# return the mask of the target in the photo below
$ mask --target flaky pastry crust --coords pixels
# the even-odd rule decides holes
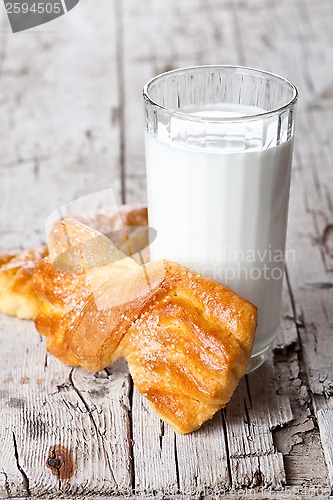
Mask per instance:
[[[34,319],[41,305],[41,301],[36,295],[33,282],[33,274],[36,264],[47,255],[47,247],[10,254],[6,254],[0,255],[0,312],[17,317],[21,319]]]
[[[28,320],[35,319],[39,309],[45,309],[42,301],[37,297],[33,281],[33,273],[38,262],[48,254],[48,248],[45,246],[40,248],[11,253],[0,254],[0,312]],[[148,220],[146,206],[137,206],[125,205],[118,208],[112,207],[100,211],[90,216],[86,215],[73,215],[74,219],[91,227],[104,234],[110,235],[119,249],[139,262],[148,260],[148,232],[147,228]]]
[[[256,307],[226,287],[173,262],[163,261],[151,262],[141,266],[115,249],[118,258],[111,260],[110,251],[99,233],[72,220],[67,219],[59,223],[51,237],[50,256],[38,263],[35,272],[35,285],[38,295],[43,302],[43,307],[36,319],[36,328],[47,337],[47,349],[66,363],[81,366],[90,371],[101,370],[120,357],[126,358],[136,388],[143,394],[160,417],[180,433],[188,433],[197,429],[229,401],[240,379],[245,372],[252,350],[257,320]],[[92,265],[96,257],[98,268]],[[70,272],[74,268],[80,272]]]

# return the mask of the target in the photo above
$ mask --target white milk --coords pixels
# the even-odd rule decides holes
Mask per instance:
[[[290,172],[292,152],[292,139],[276,147],[276,129],[264,128],[262,120],[252,123],[254,141],[246,146],[240,144],[240,151],[230,151],[216,147],[212,153],[212,146],[200,142],[200,138],[189,146],[173,141],[173,145],[164,143],[151,134],[146,132],[146,159],[149,217],[149,225],[157,230],[157,237],[150,247],[152,260],[163,258],[183,264],[207,276],[224,283],[257,306],[259,314],[259,323],[253,355],[257,354],[271,344],[279,328],[281,294],[288,209]],[[263,110],[236,105],[220,107],[185,108],[181,111],[212,118],[255,114]],[[183,127],[172,120],[168,127]],[[263,140],[270,148],[260,151]]]

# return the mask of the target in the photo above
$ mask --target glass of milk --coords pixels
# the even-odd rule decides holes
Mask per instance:
[[[226,285],[257,306],[259,317],[256,339],[248,371],[252,371],[263,363],[278,332],[285,258],[285,249],[297,88],[283,77],[259,70],[232,66],[202,66],[175,70],[156,76],[144,86],[144,96],[146,117],[145,140],[149,225],[157,230],[157,238],[150,244],[151,260],[168,259],[184,265]]]

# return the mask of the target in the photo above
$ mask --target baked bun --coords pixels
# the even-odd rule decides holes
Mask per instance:
[[[90,371],[101,370],[120,357],[126,358],[136,388],[146,397],[159,416],[178,432],[187,433],[198,428],[228,402],[241,377],[245,372],[252,350],[257,320],[256,307],[226,287],[173,262],[163,261],[152,262],[141,266],[124,254],[100,233],[73,220],[66,219],[56,224],[49,240],[50,255],[37,264],[34,276],[36,291],[43,304],[35,323],[38,330],[47,337],[47,349],[66,363],[81,366]]]
[[[21,252],[0,254],[0,312],[28,320],[35,319],[38,311],[42,306],[42,301],[36,296],[33,280],[34,269],[37,263],[49,253],[47,247],[42,247]],[[135,260],[141,263],[148,260],[148,231],[147,208],[143,206],[136,206],[126,205],[119,208],[107,208],[92,215],[73,215],[73,218],[96,229],[100,232],[109,235],[117,247],[127,255],[131,255]],[[50,231],[53,235],[56,226]]]
[[[36,316],[41,303],[35,292],[33,281],[33,274],[36,263],[47,255],[47,247],[30,250],[18,253],[0,255],[0,312],[17,317],[21,319],[34,319]]]

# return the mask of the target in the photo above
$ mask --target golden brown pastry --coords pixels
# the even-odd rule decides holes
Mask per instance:
[[[34,319],[36,316],[41,303],[35,292],[33,281],[33,274],[36,263],[47,255],[47,247],[30,250],[18,253],[2,255],[0,257],[0,312],[15,316],[21,319]]]
[[[150,277],[157,272],[161,276],[160,267],[164,266],[164,276],[149,305],[131,327],[118,348],[120,354],[127,359],[130,372],[137,388],[148,400],[160,417],[180,433],[187,433],[195,430],[227,404],[245,371],[251,354],[256,326],[256,310],[254,306],[237,295],[229,289],[174,263],[166,261],[159,261],[147,265]]]
[[[64,336],[73,330],[80,322],[83,315],[87,312],[87,317],[94,318],[94,310],[97,306],[102,307],[99,301],[107,299],[110,308],[113,304],[113,299],[117,301],[120,291],[113,290],[112,297],[102,294],[98,303],[98,297],[105,283],[115,287],[124,287],[124,281],[118,278],[129,268],[139,268],[138,264],[133,260],[125,256],[105,237],[100,233],[73,220],[68,219],[55,223],[48,243],[50,255],[38,263],[34,274],[35,288],[43,304],[35,321],[36,327],[41,333],[47,336],[47,350],[64,362],[75,365],[80,364],[64,340]],[[118,334],[113,336],[113,342],[117,341]],[[104,263],[115,262],[112,266]],[[98,341],[102,339],[101,332]],[[113,328],[110,323],[109,329]]]
[[[35,319],[39,308],[43,307],[41,301],[36,295],[33,280],[33,273],[36,265],[48,252],[46,247],[21,252],[4,254],[0,255],[0,312],[15,316],[21,319]],[[77,215],[73,217],[103,233],[111,235],[116,245],[124,252],[139,262],[143,260],[148,260],[147,208],[143,206],[133,206],[127,205],[119,208],[107,208],[91,216]]]
[[[139,266],[134,260],[125,256],[99,233],[73,220],[66,219],[56,225],[49,241],[50,255],[37,264],[35,275],[35,287],[44,304],[36,319],[36,328],[48,338],[47,349],[65,362],[98,372],[120,357],[126,358],[136,387],[146,397],[159,416],[180,433],[188,433],[198,428],[228,402],[247,366],[252,350],[257,319],[256,308],[226,287],[172,262],[158,261]]]

